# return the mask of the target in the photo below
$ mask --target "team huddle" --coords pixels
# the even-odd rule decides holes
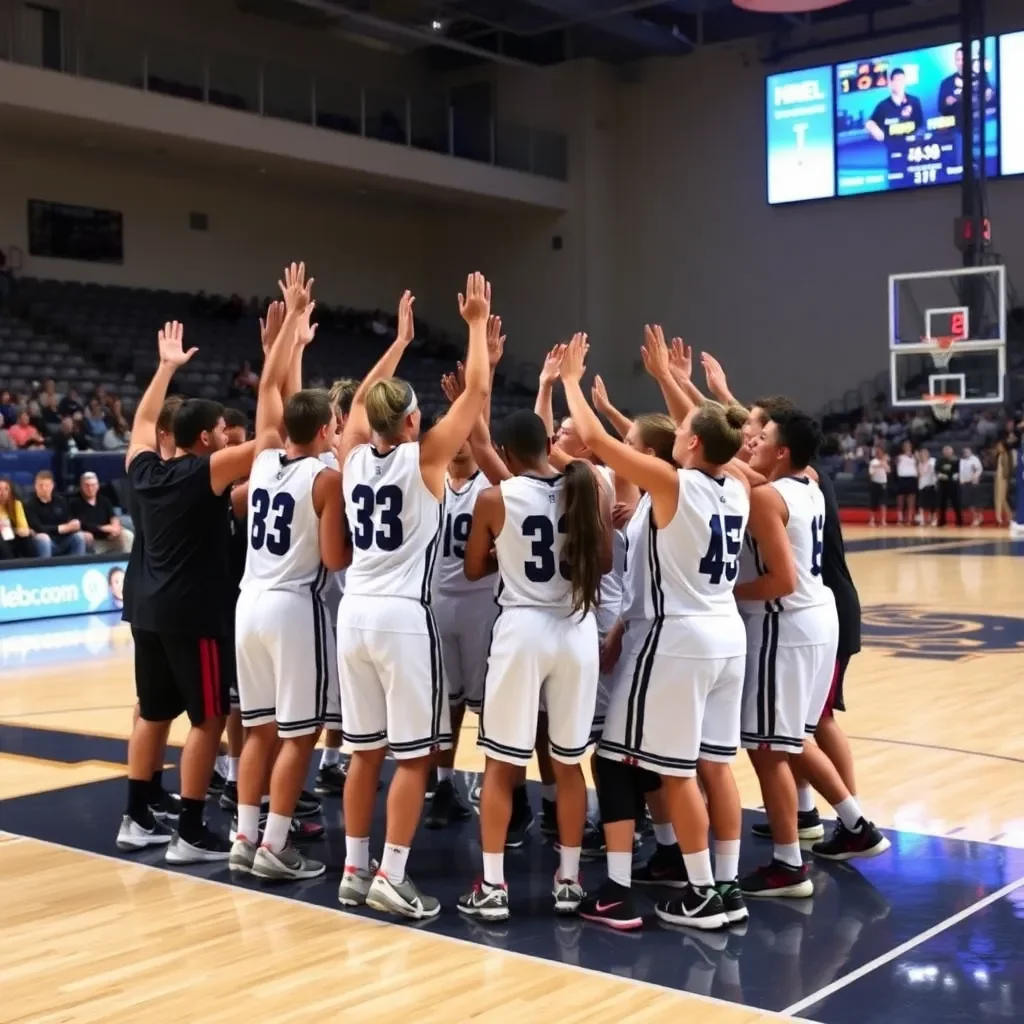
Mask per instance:
[[[263,326],[265,354],[254,437],[219,471],[215,423],[198,449],[175,435],[174,463],[208,451],[210,487],[245,514],[247,545],[233,628],[238,702],[245,736],[237,766],[237,819],[229,846],[195,821],[196,784],[187,792],[184,754],[181,820],[174,835],[157,813],[147,766],[163,762],[156,750],[130,758],[129,805],[118,841],[125,850],[167,842],[170,861],[227,860],[232,871],[271,880],[314,879],[326,870],[297,846],[296,823],[313,748],[324,727],[350,754],[343,787],[346,856],[338,901],[421,920],[439,914],[440,903],[414,885],[406,867],[428,788],[434,790],[425,823],[435,828],[470,816],[453,785],[454,756],[466,706],[479,714],[477,743],[486,757],[479,806],[483,877],[458,900],[458,912],[487,922],[510,917],[503,857],[532,824],[525,775],[536,748],[544,781],[542,826],[559,852],[552,887],[554,909],[626,931],[643,925],[631,895],[633,883],[662,886],[672,895],[655,903],[658,918],[677,925],[716,930],[747,918],[746,898],[810,896],[814,892],[799,842],[814,839],[813,854],[834,861],[879,855],[889,843],[861,811],[849,778],[811,738],[833,708],[845,663],[836,596],[826,583],[826,528],[839,530],[811,462],[821,437],[813,420],[784,399],[763,400],[752,409],[706,399],[691,381],[691,352],[648,326],[641,356],[669,411],[630,419],[612,407],[599,377],[588,401],[581,386],[589,348],[586,334],[554,348],[545,360],[535,410],[513,413],[491,432],[489,395],[504,343],[486,279],[470,274],[458,306],[469,331],[465,362],[441,382],[451,405],[426,431],[413,387],[394,375],[413,336],[413,296],[402,296],[397,338],[363,380],[347,391],[301,390],[301,353],[314,339],[312,281],[293,263]],[[740,877],[741,804],[731,764],[745,747],[760,782],[774,848],[771,863]],[[190,665],[168,664],[194,728],[208,747],[230,682],[222,646],[206,656],[200,640],[202,701],[188,701]],[[386,839],[379,861],[371,856],[370,832],[384,758],[396,764],[387,794]],[[591,894],[580,883],[581,857],[604,854],[607,879]],[[169,325],[161,335],[161,362],[185,363],[180,327]],[[141,731],[168,716],[139,679]],[[812,786],[836,809],[838,823],[827,840],[813,804]],[[658,846],[646,864],[633,863],[637,835],[650,821]],[[570,414],[555,437],[550,394],[560,380]],[[582,764],[589,758],[601,821],[588,824],[588,792]],[[705,356],[709,384],[725,380],[715,360]],[[143,508],[143,540],[154,525]],[[160,668],[137,660],[137,674]]]

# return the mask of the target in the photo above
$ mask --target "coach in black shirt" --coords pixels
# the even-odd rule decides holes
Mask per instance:
[[[958,528],[963,525],[959,472],[959,460],[955,455],[952,447],[945,445],[936,464],[936,474],[939,506],[937,526],[946,526],[946,513],[948,508],[952,506]]]
[[[166,858],[174,864],[227,859],[229,845],[205,827],[203,807],[229,702],[229,688],[234,678],[234,654],[229,617],[231,607],[229,489],[232,482],[249,474],[254,450],[252,443],[225,450],[223,410],[218,403],[199,399],[184,402],[173,417],[174,457],[163,461],[157,450],[157,421],[171,377],[197,350],[183,351],[181,324],[167,324],[159,337],[160,364],[137,409],[127,458],[128,480],[145,548],[133,570],[130,588],[130,611],[135,648],[135,672],[140,714],[129,745],[129,801],[117,841],[122,850],[171,843]],[[177,834],[172,838],[149,810],[154,758],[165,743],[172,720],[185,710],[192,725],[181,758],[181,808]]]

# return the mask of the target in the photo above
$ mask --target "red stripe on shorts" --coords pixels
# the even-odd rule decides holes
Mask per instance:
[[[213,667],[209,649],[209,640],[200,637],[199,643],[201,676],[201,681],[203,694],[204,718],[216,717],[216,707],[213,680]]]
[[[219,655],[219,645],[215,639],[211,639],[207,641],[210,646],[213,674],[214,690],[216,705],[216,712],[217,716],[223,716],[221,674],[221,669]]]
[[[841,667],[842,662],[838,659],[835,661],[833,674],[829,692],[823,712],[824,715],[832,715],[836,698]]]

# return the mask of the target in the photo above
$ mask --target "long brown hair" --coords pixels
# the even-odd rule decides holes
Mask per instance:
[[[11,479],[7,477],[0,477],[0,483],[6,483],[8,487],[9,497],[5,502],[0,503],[0,508],[2,508],[12,525],[15,520],[16,505],[18,504],[18,499]]]
[[[565,518],[567,527],[564,557],[569,569],[569,576],[572,587],[573,611],[585,616],[597,603],[601,577],[600,553],[604,547],[604,528],[596,473],[585,461],[575,460],[567,465],[564,471]]]

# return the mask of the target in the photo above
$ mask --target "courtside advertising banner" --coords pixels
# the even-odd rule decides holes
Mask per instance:
[[[4,569],[0,567],[0,623],[4,623],[120,610],[123,604],[123,582],[128,560],[89,564],[51,565]]]

